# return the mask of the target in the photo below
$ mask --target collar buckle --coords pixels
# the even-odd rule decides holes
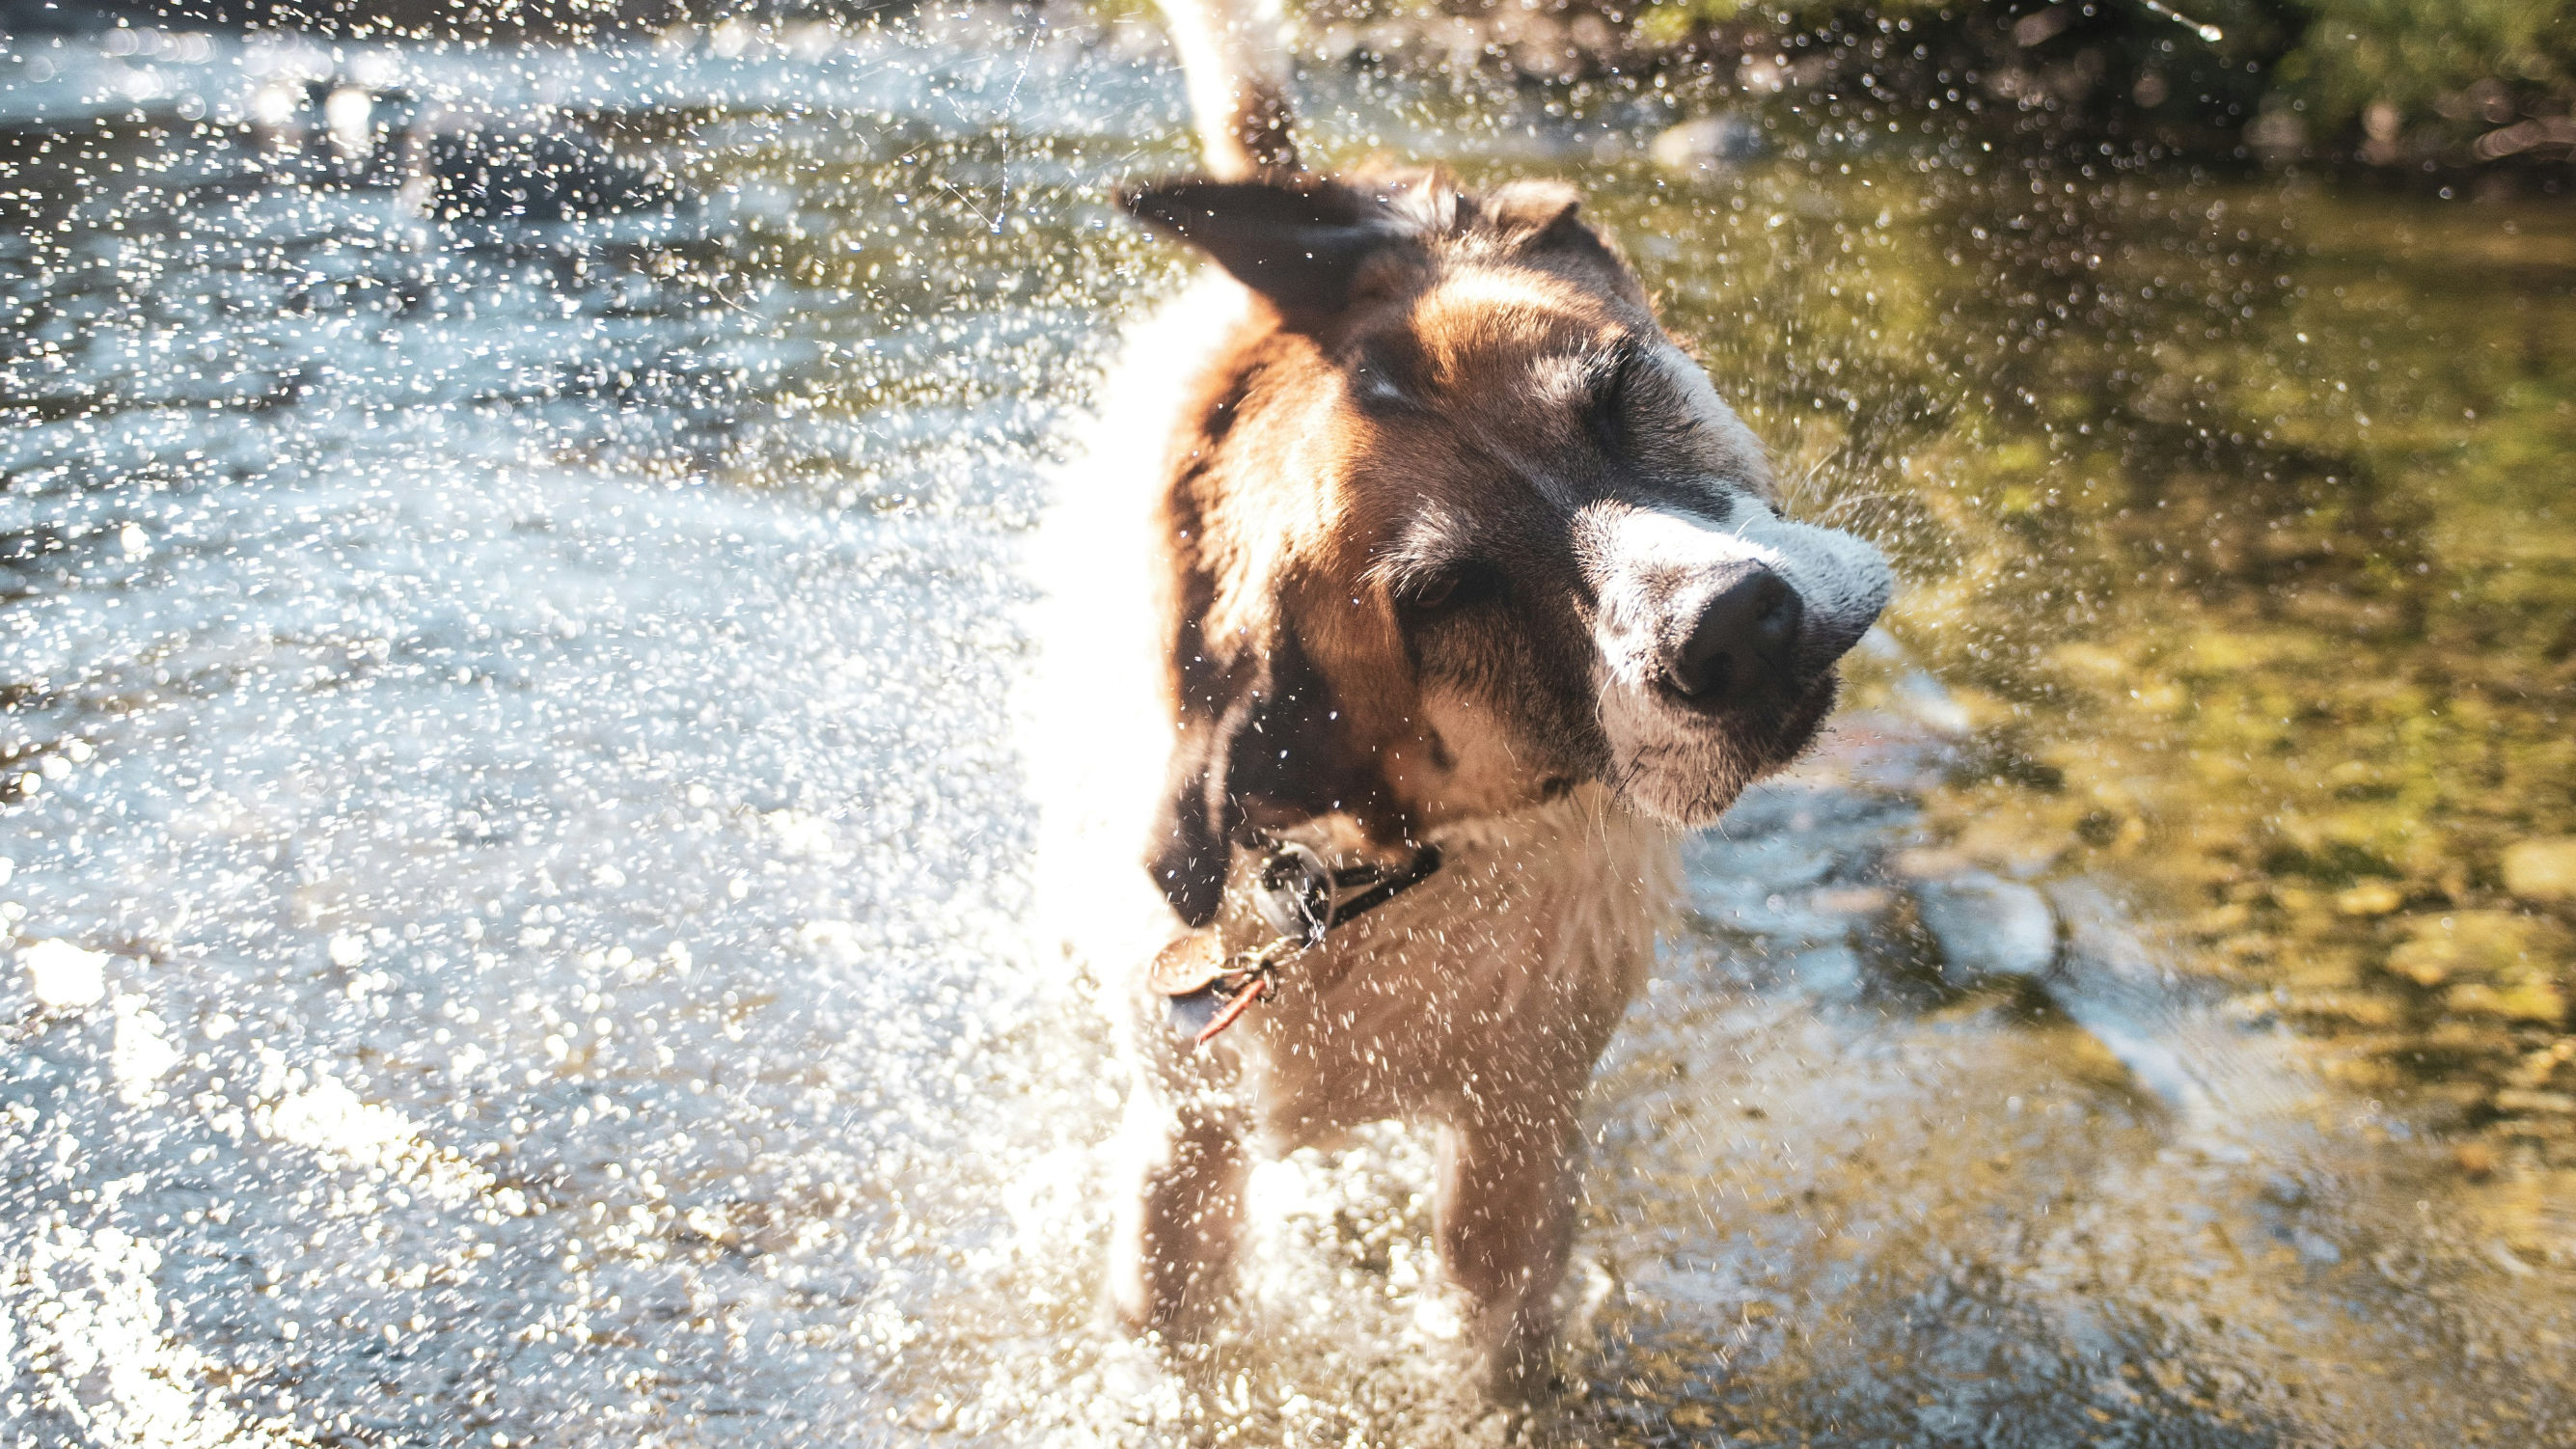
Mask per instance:
[[[1168,999],[1174,1026],[1201,1047],[1239,1019],[1254,1003],[1275,990],[1282,967],[1323,942],[1334,927],[1381,905],[1432,875],[1442,863],[1439,849],[1425,844],[1406,865],[1392,871],[1366,865],[1334,870],[1311,846],[1272,839],[1256,870],[1252,901],[1273,939],[1257,947],[1225,956],[1213,928],[1188,933],[1167,944],[1148,972],[1149,985]]]

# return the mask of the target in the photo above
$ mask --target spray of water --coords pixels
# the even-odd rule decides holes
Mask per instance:
[[[2043,621],[2098,625],[2121,578],[2050,531],[2086,498],[2065,462],[2136,443],[2204,459],[2228,437],[2201,346],[2295,360],[2285,296],[2347,284],[2217,183],[2136,165],[2030,168],[1938,115],[1730,113],[1714,144],[1658,144],[1687,107],[1653,86],[1539,92],[1314,74],[1317,155],[1445,156],[1474,175],[1573,173],[1817,513],[1870,530],[1907,562],[1912,647],[1873,639],[1838,742],[1694,849],[1689,914],[1593,1102],[1595,1161],[1559,1404],[1516,1425],[1461,1391],[1426,1213],[1427,1145],[1390,1127],[1259,1170],[1253,1266],[1227,1338],[1190,1363],[1118,1337],[1094,1307],[1118,1100],[1108,1044],[1042,888],[1029,772],[1086,769],[1079,690],[1031,694],[1041,518],[1083,514],[1064,461],[1146,468],[1153,442],[1089,426],[1118,336],[1181,286],[1183,263],[1115,222],[1104,183],[1186,164],[1182,91],[1158,35],[1129,25],[929,9],[897,26],[739,19],[578,46],[341,42],[125,27],[0,45],[2,338],[0,650],[0,1346],[13,1442],[127,1444],[1447,1443],[1453,1440],[1943,1442],[2018,1422],[2031,1439],[2425,1442],[2476,1412],[2563,1433],[2569,1234],[2562,1207],[2431,1180],[2408,1116],[2326,1083],[2078,857],[1941,813],[1955,780],[2037,779],[2041,767],[1986,748]],[[2049,386],[2072,332],[2119,339],[2097,371],[2137,412],[2081,416]],[[2263,394],[2267,411],[2357,407],[2312,365]]]

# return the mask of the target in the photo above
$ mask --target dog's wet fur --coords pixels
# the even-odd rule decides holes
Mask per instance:
[[[1234,841],[1336,812],[1385,849],[1463,819],[1506,814],[1599,780],[1633,808],[1678,827],[1709,824],[1750,780],[1789,761],[1808,743],[1835,698],[1831,662],[1859,638],[1887,596],[1886,571],[1857,539],[1780,521],[1763,451],[1652,315],[1634,278],[1561,184],[1519,183],[1478,198],[1425,173],[1356,182],[1166,182],[1127,194],[1132,213],[1204,250],[1267,302],[1212,361],[1171,457],[1164,521],[1173,699],[1181,733],[1154,874],[1188,925],[1213,920]],[[1779,578],[1800,618],[1784,649],[1746,652],[1720,687],[1685,698],[1668,670],[1716,593],[1758,570]]]
[[[1124,191],[1128,212],[1213,259],[1235,288],[1184,369],[1160,466],[1150,474],[1156,638],[1171,745],[1144,856],[1170,932],[1213,932],[1232,950],[1265,938],[1245,895],[1246,867],[1264,836],[1295,837],[1344,860],[1398,861],[1435,842],[1450,861],[1431,881],[1294,962],[1276,995],[1203,1050],[1177,1036],[1141,977],[1152,945],[1102,969],[1136,1070],[1126,1132],[1138,1178],[1120,1229],[1111,1298],[1131,1326],[1179,1340],[1203,1333],[1227,1294],[1250,1150],[1282,1150],[1366,1121],[1402,1116],[1440,1134],[1440,1256],[1494,1391],[1521,1397],[1544,1383],[1578,1186],[1580,1100],[1594,1064],[1645,972],[1674,887],[1676,831],[1713,822],[1745,786],[1807,747],[1835,700],[1834,665],[1885,605],[1891,576],[1875,551],[1850,535],[1782,520],[1763,450],[1657,320],[1633,275],[1564,184],[1521,182],[1474,196],[1423,170],[1330,180],[1295,168],[1278,92],[1241,80],[1212,127],[1195,73],[1214,171]],[[1176,0],[1175,20],[1214,21]]]

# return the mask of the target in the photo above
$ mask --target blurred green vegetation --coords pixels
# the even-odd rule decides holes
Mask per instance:
[[[2358,122],[2375,102],[2390,105],[2400,117],[2443,118],[2471,125],[2501,124],[2529,114],[2565,116],[2576,85],[2576,5],[2566,0],[2307,0],[2292,8],[2306,20],[2297,45],[2280,63],[2276,79],[2285,93],[2303,99],[2324,121]]]
[[[1935,0],[1541,0],[1535,4],[1492,4],[1485,0],[1309,0],[1305,12],[1337,49],[1400,50],[1417,35],[1445,61],[1478,53],[1525,73],[1562,78],[1653,72],[1711,77],[1724,99],[1820,107],[1876,103],[1900,112],[1964,111],[2056,137],[2103,137],[2169,153],[2321,158],[2389,167],[2539,166],[2565,170],[2576,145],[2576,0]]]

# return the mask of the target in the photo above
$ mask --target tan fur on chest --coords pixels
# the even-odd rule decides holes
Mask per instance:
[[[1512,1106],[1507,1098],[1555,1093],[1586,1075],[1650,968],[1657,929],[1669,910],[1676,867],[1673,838],[1587,789],[1557,803],[1486,822],[1452,842],[1441,876],[1399,901],[1342,929],[1283,973],[1282,988],[1208,1064],[1219,1078],[1239,1073],[1258,1126],[1283,1151],[1363,1123],[1397,1117],[1445,1123]]]

